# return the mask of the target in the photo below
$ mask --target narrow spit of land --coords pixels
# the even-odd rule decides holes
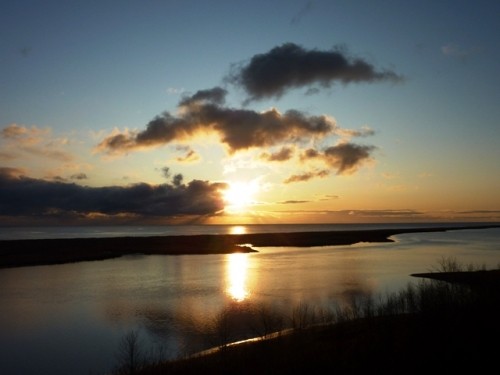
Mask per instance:
[[[253,247],[279,246],[288,247],[292,246],[299,247],[348,245],[364,242],[392,242],[391,236],[408,233],[439,232],[454,230],[498,228],[500,224],[492,225],[476,225],[420,228],[403,228],[372,230],[297,232],[242,234],[195,235],[136,237],[49,239],[13,240],[0,240],[0,268],[68,263],[81,261],[100,260],[133,254],[153,255],[224,254],[239,252],[257,252]]]

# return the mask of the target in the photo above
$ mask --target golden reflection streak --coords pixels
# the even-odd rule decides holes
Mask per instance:
[[[244,300],[250,295],[246,285],[247,281],[248,259],[249,254],[241,253],[227,254],[226,271],[226,279],[228,287],[226,291],[235,301],[240,302]]]
[[[232,226],[230,229],[230,234],[238,235],[239,234],[246,234],[247,232],[246,227],[244,226]]]

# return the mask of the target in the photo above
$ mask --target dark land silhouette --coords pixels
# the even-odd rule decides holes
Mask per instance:
[[[368,299],[353,304],[338,311],[333,323],[303,327],[297,327],[284,334],[265,339],[234,345],[221,346],[208,354],[170,361],[159,361],[138,366],[132,370],[126,364],[117,368],[115,374],[141,374],[145,375],[168,374],[186,375],[191,374],[324,374],[421,374],[488,373],[497,368],[498,340],[500,329],[498,318],[500,311],[500,269],[492,270],[437,272],[412,275],[423,279],[417,284],[409,284],[407,288],[378,302]]]
[[[299,247],[347,245],[363,242],[391,242],[390,236],[407,233],[438,232],[453,230],[496,228],[499,224],[477,225],[417,228],[407,228],[367,230],[269,233],[242,234],[192,235],[136,237],[88,238],[53,239],[0,240],[0,268],[24,266],[57,264],[82,261],[100,260],[133,254],[140,254],[151,255],[155,254],[172,255],[199,254],[223,254],[237,252],[256,252],[252,247],[279,246],[294,246]]]

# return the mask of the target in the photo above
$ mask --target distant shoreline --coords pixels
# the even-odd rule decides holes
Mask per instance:
[[[79,238],[49,239],[0,240],[0,268],[70,263],[82,261],[103,260],[133,254],[158,255],[225,254],[240,252],[257,252],[252,247],[266,247],[270,246],[289,247],[300,247],[350,245],[362,242],[392,242],[390,237],[394,235],[410,233],[441,232],[453,230],[480,229],[500,228],[499,224],[476,225],[439,227],[333,231],[236,234],[190,235],[138,237]]]

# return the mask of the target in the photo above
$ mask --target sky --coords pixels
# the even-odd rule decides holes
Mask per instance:
[[[163,0],[3,1],[0,20],[0,225],[128,224],[365,223],[374,222],[500,221],[500,46],[500,1],[388,1],[348,0],[226,1]]]

